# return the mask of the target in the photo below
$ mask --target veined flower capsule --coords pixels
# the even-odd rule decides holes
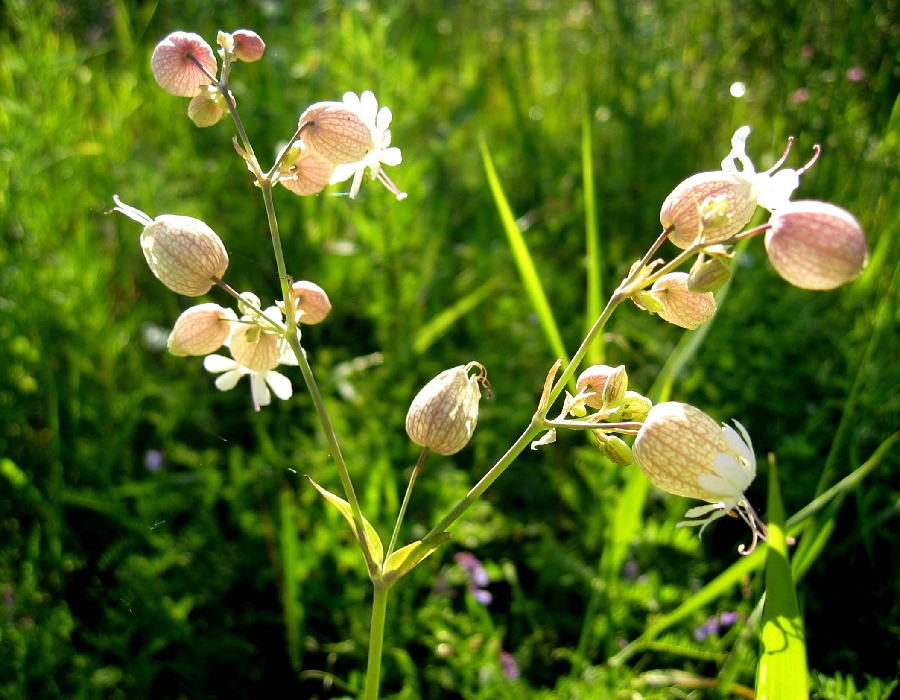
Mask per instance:
[[[200,93],[202,86],[210,84],[212,80],[207,74],[215,76],[218,69],[217,61],[209,44],[198,34],[178,31],[170,34],[157,44],[151,56],[151,70],[158,84],[166,91],[173,95],[192,97]]]
[[[322,102],[310,106],[301,116],[299,123],[303,128],[301,138],[308,148],[329,162],[335,164],[343,164],[354,163],[363,159],[367,152],[374,147],[370,128],[356,111],[339,102]]]
[[[327,294],[321,287],[309,281],[301,280],[292,285],[291,291],[296,311],[303,311],[298,319],[298,323],[309,324],[318,324],[326,318],[332,307]]]
[[[232,33],[234,56],[239,60],[246,62],[253,62],[261,59],[265,50],[265,43],[257,33],[251,30],[243,29],[238,29]]]
[[[624,364],[614,368],[606,365],[594,365],[583,371],[577,379],[576,386],[579,393],[585,391],[594,392],[585,401],[586,405],[596,409],[613,407],[619,404],[626,393],[628,381],[627,373]]]
[[[714,295],[709,292],[694,292],[689,289],[689,274],[682,272],[673,272],[662,276],[651,286],[650,295],[662,304],[662,309],[657,312],[659,316],[670,323],[692,331],[715,316],[716,306]]]
[[[302,143],[298,143],[293,146],[280,172],[279,179],[280,184],[295,194],[302,196],[314,195],[320,192],[328,185],[334,171],[334,164],[306,147]]]
[[[235,329],[231,339],[230,350],[233,357],[239,364],[250,370],[263,372],[273,369],[279,365],[283,352],[283,348],[279,337],[269,333],[261,332],[260,327],[250,324],[241,324]]]
[[[214,284],[213,278],[222,278],[228,266],[228,254],[219,236],[202,221],[190,217],[174,215],[162,215],[153,220],[145,213],[121,202],[118,197],[114,195],[115,209],[145,226],[141,236],[141,246],[152,273],[171,290],[186,296],[196,297],[205,294]]]
[[[406,431],[412,441],[445,456],[454,454],[464,448],[474,432],[477,423],[480,394],[479,383],[488,387],[486,371],[483,366],[476,362],[471,363],[446,370],[426,384],[413,400],[406,418]],[[473,368],[478,368],[476,374],[467,374]]]
[[[734,509],[749,524],[753,533],[753,542],[749,550],[738,549],[745,554],[752,550],[759,538],[765,538],[765,527],[745,498],[745,492],[756,476],[756,460],[749,435],[740,423],[734,421],[740,433],[726,425],[720,426],[709,416],[693,406],[676,402],[662,402],[651,409],[636,438],[632,449],[635,462],[653,484],[669,493],[705,501],[712,505],[691,508],[686,514],[689,519],[707,515],[704,519],[681,522],[680,526],[706,526]]]
[[[237,318],[233,310],[211,303],[191,307],[182,313],[177,320],[169,336],[167,345],[170,353],[177,356],[199,356],[213,353],[224,344],[231,332],[232,324]]]
[[[669,240],[679,248],[686,249],[694,243],[701,231],[701,204],[710,197],[723,197],[726,204],[724,214],[729,222],[725,225],[705,232],[704,241],[711,244],[730,238],[742,230],[752,217],[757,207],[757,201],[753,193],[752,183],[736,174],[721,171],[699,173],[690,177],[678,185],[664,201],[660,214],[660,221],[664,228],[674,224],[675,229],[669,236]]]
[[[769,258],[779,275],[791,284],[800,288],[812,290],[828,290],[836,288],[858,277],[868,262],[868,250],[862,229],[856,218],[846,210],[826,202],[801,200],[789,204],[774,213],[769,222],[771,227],[765,236],[765,245]]]

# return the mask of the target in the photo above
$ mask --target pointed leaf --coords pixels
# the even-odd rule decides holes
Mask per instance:
[[[410,571],[419,563],[432,553],[442,544],[452,538],[451,533],[440,533],[431,537],[415,542],[396,551],[386,560],[383,572],[383,580],[387,583],[392,583]]]
[[[809,697],[809,681],[806,660],[805,634],[788,558],[784,517],[776,466],[773,459],[770,465],[767,535],[766,595],[760,644],[760,658],[757,673],[756,697],[760,700],[804,700]]]
[[[361,539],[367,544],[369,556],[376,567],[380,566],[383,559],[383,545],[374,527],[363,517],[364,528],[366,537]],[[350,506],[348,502],[333,494],[323,488],[307,477],[311,484],[330,502],[338,508],[350,524],[354,531],[358,536],[355,520]]]

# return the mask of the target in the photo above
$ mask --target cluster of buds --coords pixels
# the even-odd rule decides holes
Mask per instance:
[[[391,146],[391,110],[384,106],[380,110],[373,92],[365,91],[359,96],[351,92],[345,93],[341,102],[321,102],[311,105],[301,115],[295,135],[279,155],[273,179],[300,196],[318,194],[328,185],[352,179],[349,196],[355,199],[367,169],[372,179],[380,181],[400,200],[406,197],[384,172],[382,165],[396,166],[402,159],[400,149]],[[233,61],[255,62],[264,56],[265,42],[252,30],[241,29],[230,33],[219,32],[217,38],[221,69],[211,46],[197,34],[179,31],[169,35],[156,46],[151,57],[151,69],[158,84],[171,95],[192,97],[187,114],[199,128],[215,125],[235,101],[227,86]]]
[[[243,375],[249,375],[254,406],[258,409],[271,403],[270,387],[278,398],[287,399],[293,394],[290,380],[274,370],[280,365],[297,365],[297,358],[286,340],[283,307],[275,306],[261,311],[259,299],[250,292],[240,295],[238,306],[241,318],[232,310],[213,303],[199,304],[184,311],[175,323],[167,342],[170,353],[177,356],[205,356],[204,367],[211,372],[222,373],[215,383],[220,390],[232,389]],[[171,290],[186,296],[198,297],[209,291],[215,283],[233,291],[221,280],[228,266],[227,253],[219,236],[202,221],[187,216],[163,215],[155,219],[114,197],[117,211],[142,224],[141,246],[152,273]],[[293,317],[296,323],[313,324],[322,322],[331,310],[331,304],[325,291],[314,283],[303,280],[292,284]],[[232,358],[213,354],[223,346],[229,348]]]

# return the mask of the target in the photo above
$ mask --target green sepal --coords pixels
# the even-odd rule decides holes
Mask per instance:
[[[384,556],[383,545],[374,527],[363,517],[363,524],[366,537],[360,538],[352,511],[348,502],[324,489],[307,476],[310,482],[327,500],[338,508],[350,524],[358,539],[365,543],[368,549],[368,558],[376,567],[380,567]]]
[[[423,560],[432,553],[442,544],[452,538],[451,534],[445,532],[429,537],[406,546],[391,554],[385,563],[382,576],[382,580],[386,583],[392,583],[410,571]]]

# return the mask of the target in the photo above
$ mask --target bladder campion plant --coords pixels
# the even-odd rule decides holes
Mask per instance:
[[[566,391],[558,414],[548,416],[616,307],[629,298],[641,309],[685,329],[696,329],[718,313],[713,293],[729,279],[733,244],[765,233],[765,247],[775,269],[788,282],[804,289],[832,289],[859,276],[868,258],[862,228],[851,214],[829,203],[789,200],[818,154],[799,170],[778,170],[788,157],[791,143],[773,169],[758,174],[744,150],[750,127],[738,128],[720,171],[696,174],[678,185],[663,203],[660,216],[663,231],[616,289],[570,362],[551,366],[529,425],[482,479],[421,540],[396,548],[399,531],[417,476],[429,451],[448,456],[464,449],[475,431],[482,389],[489,390],[486,368],[475,361],[444,371],[425,385],[412,401],[405,424],[410,440],[424,447],[411,477],[387,548],[361,511],[351,479],[301,341],[301,325],[325,322],[332,305],[325,290],[310,281],[294,281],[286,268],[272,194],[277,184],[300,196],[316,195],[329,185],[351,180],[349,196],[355,198],[365,177],[381,182],[399,201],[406,197],[383,168],[401,164],[401,150],[391,145],[391,112],[371,92],[345,93],[341,101],[315,102],[302,113],[294,132],[269,169],[263,169],[248,138],[229,87],[230,71],[241,61],[261,60],[266,45],[256,33],[245,29],[217,34],[218,56],[201,36],[175,31],[158,44],[151,57],[152,72],[159,85],[171,95],[189,97],[188,115],[198,127],[213,126],[228,112],[238,133],[232,142],[263,196],[281,288],[281,301],[265,308],[256,294],[234,290],[224,279],[230,259],[220,235],[198,219],[174,215],[151,217],[114,196],[115,209],[144,226],[140,243],[153,274],[176,294],[200,297],[217,285],[233,298],[235,309],[208,302],[189,308],[176,320],[168,341],[169,352],[179,356],[205,356],[203,367],[216,374],[215,387],[229,391],[248,375],[255,410],[293,395],[292,379],[277,370],[282,366],[298,366],[312,398],[344,489],[344,499],[312,484],[349,521],[374,587],[373,608],[365,698],[378,698],[386,608],[389,591],[398,580],[450,538],[448,530],[529,445],[533,450],[555,442],[559,429],[589,430],[602,452],[618,465],[636,464],[657,488],[706,503],[688,510],[683,526],[700,526],[700,531],[725,514],[739,515],[751,528],[751,546],[737,548],[745,556],[767,537],[767,526],[744,496],[757,471],[751,438],[739,422],[723,426],[698,408],[671,400],[655,405],[646,397],[629,389],[626,368],[595,365],[580,372],[574,396]],[[768,223],[744,231],[759,205],[773,213]],[[679,250],[670,261],[653,258],[668,240]],[[231,357],[215,354],[225,346]],[[689,272],[678,269],[693,259]],[[622,438],[633,435],[633,448]]]

